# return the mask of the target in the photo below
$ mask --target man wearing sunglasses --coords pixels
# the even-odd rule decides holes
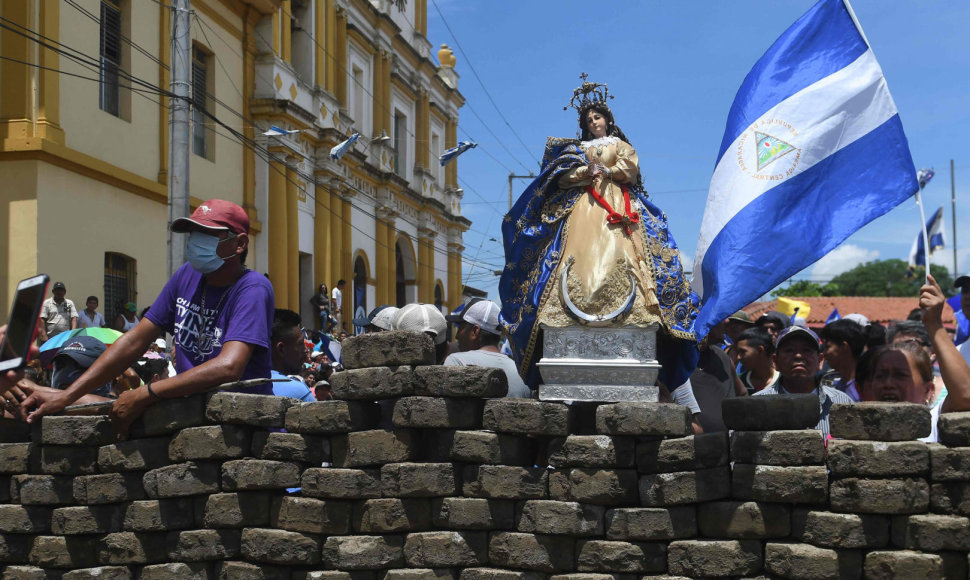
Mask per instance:
[[[140,357],[163,332],[174,334],[179,374],[123,393],[112,407],[111,419],[122,434],[152,404],[165,399],[190,395],[233,381],[269,377],[271,368],[270,338],[274,309],[273,287],[264,276],[245,267],[249,238],[249,217],[242,208],[228,201],[215,199],[201,204],[190,217],[177,219],[169,226],[173,232],[188,233],[187,262],[177,270],[141,321],[116,341],[112,347],[66,390],[58,393],[36,393],[21,403],[29,422],[38,421],[41,416],[56,413],[118,375]],[[244,391],[259,394],[272,394],[271,382]]]

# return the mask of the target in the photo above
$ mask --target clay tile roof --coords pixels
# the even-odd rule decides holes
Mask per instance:
[[[864,297],[839,296],[835,297],[790,297],[796,300],[807,302],[811,309],[807,321],[808,326],[815,328],[823,327],[827,318],[836,307],[843,316],[853,313],[863,314],[872,322],[876,322],[887,326],[894,321],[906,319],[911,310],[918,307],[918,299],[914,297]],[[743,309],[755,320],[766,311],[777,309],[777,300],[753,303]],[[954,313],[950,307],[944,305],[943,322],[946,327],[952,328],[955,324]]]

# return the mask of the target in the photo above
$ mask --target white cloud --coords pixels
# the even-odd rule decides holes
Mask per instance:
[[[871,250],[852,244],[846,244],[840,246],[816,262],[812,269],[811,276],[813,280],[828,280],[839,274],[851,269],[860,264],[877,259],[879,255],[879,250]]]
[[[932,264],[945,266],[948,270],[952,270],[953,266],[953,252],[952,247],[947,247],[935,252],[930,258]],[[956,275],[965,274],[970,270],[970,247],[962,247],[957,250],[958,268],[960,271]],[[948,238],[947,242],[951,241]]]

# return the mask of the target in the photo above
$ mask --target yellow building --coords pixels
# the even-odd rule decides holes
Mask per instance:
[[[302,311],[308,326],[313,319],[307,300],[321,282],[332,288],[344,278],[343,321],[352,319],[354,308],[422,301],[453,308],[461,302],[462,234],[471,224],[461,213],[456,161],[441,169],[436,156],[456,143],[458,112],[463,103],[450,49],[434,51],[426,37],[428,0],[192,0],[192,100],[206,105],[192,113],[190,188],[193,207],[214,196],[236,202],[249,211],[253,232],[247,266],[268,274],[275,287],[277,306]],[[169,88],[171,11],[159,3],[130,0],[22,0],[0,2],[0,108],[0,304],[9,304],[17,281],[41,271],[63,282],[80,308],[87,295],[99,296],[108,318],[122,302],[135,301],[140,309],[151,304],[165,281],[169,102],[155,87]],[[340,161],[329,160],[329,149],[357,131],[361,137]],[[294,132],[279,136],[264,136],[270,125]]]

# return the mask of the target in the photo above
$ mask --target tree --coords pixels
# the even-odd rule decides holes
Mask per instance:
[[[867,262],[834,277],[830,283],[838,286],[843,296],[894,296],[915,297],[919,295],[919,290],[924,282],[923,268],[917,268],[910,279],[906,277],[908,265],[905,261],[898,259],[889,259]],[[946,267],[931,263],[931,272],[947,295],[954,295],[953,280]]]
[[[837,296],[841,295],[841,290],[837,284],[829,283],[824,285],[806,280],[797,280],[785,288],[779,288],[772,292],[772,296],[802,297],[825,296]]]

